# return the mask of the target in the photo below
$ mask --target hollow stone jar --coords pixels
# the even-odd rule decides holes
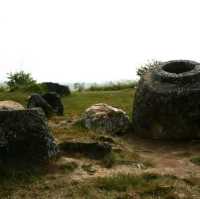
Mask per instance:
[[[196,62],[187,60],[176,60],[163,63],[159,66],[145,73],[141,78],[137,89],[135,95],[133,109],[133,122],[135,127],[135,131],[138,135],[149,138],[158,139],[191,139],[200,138],[200,64]]]

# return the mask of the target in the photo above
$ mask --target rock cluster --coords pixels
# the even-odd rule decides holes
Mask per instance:
[[[69,87],[65,85],[61,85],[57,83],[49,82],[45,82],[41,84],[43,85],[47,88],[48,92],[55,92],[61,96],[65,96],[70,95],[71,92],[70,91]]]
[[[123,110],[110,106],[106,104],[101,103],[92,106],[86,110],[84,114],[83,113],[82,121],[85,127],[89,129],[93,130],[97,132],[115,134],[122,134],[128,131],[130,124],[129,119],[127,115]]]
[[[152,70],[150,70],[143,75],[139,82],[139,84],[135,94],[133,110],[133,121],[136,133],[141,136],[149,138],[162,139],[192,139],[200,137],[200,68],[200,64],[196,62],[184,60],[177,60],[163,63],[159,66]]]
[[[64,107],[58,94],[57,94],[53,92],[50,92],[43,95],[37,94],[32,94],[28,100],[27,107],[30,108],[34,108],[38,107],[42,108],[45,113],[48,117],[55,114],[58,115],[63,115],[64,113]]]
[[[47,160],[53,157],[58,153],[58,149],[56,143],[55,145],[54,139],[48,127],[46,118],[43,111],[37,107],[36,109],[6,110],[0,110],[0,160],[15,159],[24,161],[42,161]]]

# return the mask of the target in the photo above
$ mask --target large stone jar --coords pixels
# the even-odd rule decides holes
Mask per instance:
[[[160,139],[172,139],[176,140],[181,139],[191,139],[200,138],[200,64],[194,61],[182,60],[176,60],[163,63],[159,66],[146,72],[141,78],[135,94],[133,109],[133,122],[135,127],[135,131],[138,135],[149,138]]]
[[[11,108],[7,110],[3,109],[0,110],[0,163],[2,160],[6,161],[13,160],[31,163],[34,162],[40,162],[49,160],[52,158],[57,156],[58,152],[58,148],[56,144],[53,136],[50,129],[48,127],[47,120],[45,116],[43,111],[39,108],[31,109],[19,109],[15,106],[11,107],[9,103],[9,108]]]

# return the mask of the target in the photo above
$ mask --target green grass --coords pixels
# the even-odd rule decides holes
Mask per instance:
[[[194,156],[196,157],[192,157],[190,160],[191,162],[195,164],[200,166],[200,156]]]
[[[134,90],[132,89],[124,89],[126,90],[112,91],[90,91],[78,92],[72,93],[72,95],[65,97],[62,99],[64,104],[65,104],[65,115],[70,117],[71,116],[80,116],[84,111],[87,108],[94,104],[99,103],[106,103],[112,106],[118,107],[122,109],[127,112],[129,116],[131,116],[133,99]]]
[[[85,109],[94,104],[99,103],[106,103],[113,106],[118,107],[124,110],[131,116],[134,91],[133,89],[123,89],[125,90],[109,91],[93,91],[75,92],[73,93],[69,96],[63,97],[62,100],[64,104],[65,111],[65,115],[69,117],[74,116],[78,117],[83,113]],[[18,102],[25,106],[26,106],[28,96],[32,94],[29,92],[25,92],[15,91],[13,92],[0,92],[0,100],[13,100]]]
[[[87,173],[94,175],[96,171],[96,162],[84,162],[84,164],[78,164],[72,160],[71,162],[60,164],[59,163],[47,165],[42,168],[23,168],[16,169],[15,167],[11,168],[4,165],[0,168],[0,198],[13,198],[17,199],[26,198],[45,198],[43,199],[51,198],[94,199],[128,199],[132,198],[139,199],[181,199],[177,193],[185,194],[184,199],[195,199],[194,195],[200,198],[199,188],[200,184],[199,178],[182,180],[173,176],[163,176],[155,174],[147,174],[139,175],[129,174],[109,175],[105,177],[98,178],[82,179],[82,181],[75,180],[71,180],[70,176],[82,169]],[[62,98],[65,109],[65,117],[59,117],[51,118],[54,123],[58,123],[66,119],[73,120],[74,117],[78,119],[85,109],[94,104],[99,103],[105,103],[122,109],[127,112],[129,116],[131,116],[134,92],[133,88],[120,90],[112,91],[91,91],[75,92],[68,96]],[[98,140],[100,135],[94,133],[86,130],[77,125],[70,128],[64,125],[62,127],[58,127],[53,128],[53,132],[58,141],[63,141],[73,139],[91,139]],[[121,151],[115,151],[107,156],[98,165],[110,168],[122,164],[128,164],[140,158],[134,151],[128,151],[126,147]],[[0,100],[14,100],[26,106],[27,98],[31,93],[23,93],[19,91],[11,92],[6,92],[0,91]],[[190,160],[196,164],[200,165],[200,157],[194,157]],[[125,145],[121,138],[120,147]],[[149,163],[142,162],[147,168]],[[119,144],[116,137],[113,142]]]
[[[90,196],[96,191],[96,198],[113,198],[111,199],[117,198],[124,199],[128,198],[151,199],[181,199],[177,194],[181,191],[182,195],[186,196],[181,198],[188,199],[193,198],[191,196],[191,192],[194,189],[188,184],[182,180],[174,176],[168,175],[160,175],[151,173],[147,173],[142,175],[121,174],[105,177],[100,177],[95,179],[87,184],[80,187],[77,193],[81,193],[83,191]],[[90,186],[90,189],[87,187]]]
[[[143,192],[150,192],[150,190],[155,189],[155,187],[164,177],[154,174],[147,174],[136,176],[127,174],[119,174],[110,177],[98,178],[95,183],[96,184],[94,185],[103,190],[112,191],[114,190],[120,192],[124,192],[128,190],[131,187],[136,189],[139,190],[143,189]],[[170,178],[167,180],[171,180]]]
[[[0,165],[0,198],[10,198],[11,195],[17,191],[26,188],[30,185],[30,187],[33,183],[40,182],[42,178],[42,177],[46,175],[48,171],[46,165],[41,165],[39,166],[27,164],[28,165],[16,164],[16,163],[12,165],[8,164],[8,165],[4,163]]]
[[[28,96],[31,94],[27,92],[16,91],[12,91],[14,92],[0,92],[0,101],[5,100],[12,100],[20,103],[25,106],[26,106]]]
[[[66,173],[70,173],[74,171],[78,166],[79,165],[75,162],[71,161],[72,162],[68,162],[62,165],[60,165],[59,169],[60,169]]]

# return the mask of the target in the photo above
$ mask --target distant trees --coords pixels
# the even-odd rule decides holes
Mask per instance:
[[[127,81],[111,82],[106,83],[102,84],[99,84],[95,83],[91,85],[91,86],[86,89],[86,90],[91,91],[109,91],[120,90],[124,89],[135,88],[137,84],[137,81],[127,80]]]
[[[74,83],[74,85],[73,86],[76,91],[81,92],[85,90],[85,84],[83,83]]]

